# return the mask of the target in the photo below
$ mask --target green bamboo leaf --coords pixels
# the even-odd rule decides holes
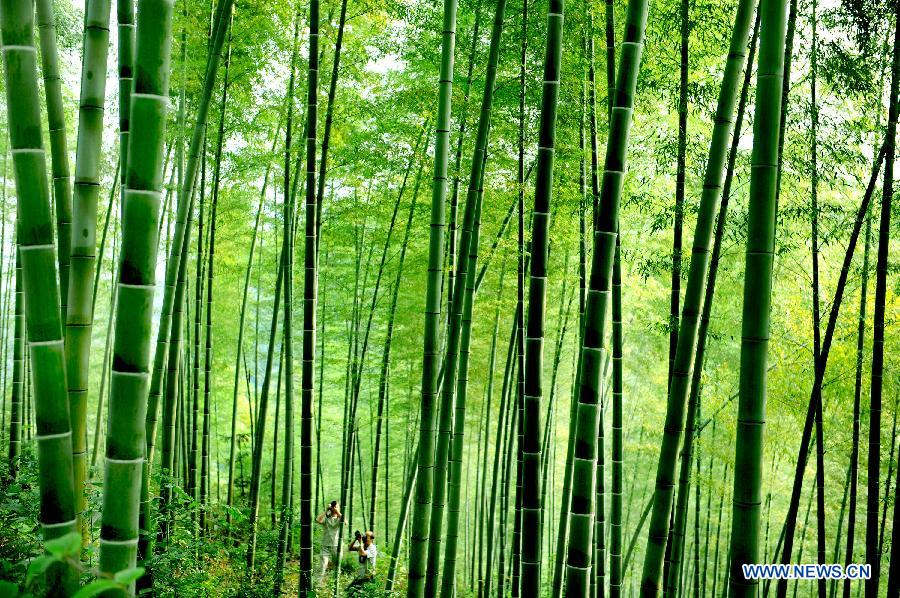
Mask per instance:
[[[78,532],[73,532],[52,540],[45,541],[45,548],[50,555],[59,558],[67,556],[78,556],[81,546],[81,536]]]
[[[28,567],[26,575],[26,586],[31,586],[34,582],[36,578],[42,576],[50,566],[59,561],[57,557],[50,555],[43,555],[32,560]]]
[[[132,567],[134,568],[125,569],[118,572],[114,575],[114,580],[121,585],[128,586],[142,576],[145,571],[145,567]]]
[[[105,592],[112,590],[122,590],[122,584],[121,584],[109,579],[99,579],[80,589],[72,598],[89,598],[103,594]]]

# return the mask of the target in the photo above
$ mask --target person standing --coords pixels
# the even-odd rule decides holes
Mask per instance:
[[[320,552],[320,569],[319,578],[323,579],[331,563],[336,563],[339,559],[339,537],[340,527],[343,520],[343,516],[340,510],[338,501],[331,502],[323,512],[319,514],[316,519],[316,523],[322,526],[322,538]]]
[[[356,579],[348,586],[348,591],[352,591],[356,590],[365,592],[368,585],[375,577],[375,567],[377,555],[377,548],[375,544],[375,535],[371,530],[361,534],[357,531],[354,539],[348,547],[350,551],[354,551],[358,553],[359,566]]]

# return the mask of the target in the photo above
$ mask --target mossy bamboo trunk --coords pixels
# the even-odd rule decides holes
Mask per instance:
[[[484,447],[481,451],[482,461],[480,471],[480,496],[478,496],[478,525],[477,533],[478,537],[477,550],[473,550],[473,558],[477,560],[477,568],[473,559],[473,570],[477,570],[477,597],[484,597],[484,559],[486,539],[485,526],[488,518],[487,509],[489,496],[488,473],[489,438],[491,418],[487,414],[493,414],[494,374],[496,359],[496,349],[499,327],[506,266],[505,262],[500,275],[496,305],[493,331],[489,356],[487,389],[482,418],[481,443]]]
[[[422,395],[419,437],[419,457],[410,545],[407,594],[411,598],[424,597],[433,487],[435,418],[437,403],[437,374],[440,367],[439,351],[440,347],[441,289],[444,254],[445,197],[447,186],[449,138],[456,29],[457,0],[444,0],[441,61],[438,89],[438,107],[435,134],[435,153],[425,310],[425,321],[423,338]]]
[[[37,53],[33,42],[34,8],[30,0],[4,0],[0,5],[0,28],[8,112],[10,151],[12,155],[17,195],[17,240],[22,269],[22,284],[25,325],[33,382],[34,411],[37,433],[40,510],[39,518],[44,538],[49,540],[77,530],[72,462],[72,439],[67,398],[63,339],[60,315],[60,299],[56,268],[57,258],[54,243],[45,154],[43,147],[37,72]]]
[[[166,353],[165,398],[162,411],[163,426],[161,433],[161,471],[166,482],[161,489],[161,494],[172,493],[171,486],[176,475],[177,451],[179,446],[176,420],[183,422],[183,417],[176,417],[184,391],[183,387],[188,365],[187,351],[182,351],[181,340],[189,320],[185,296],[187,287],[188,238],[183,236],[182,240],[171,321],[171,335],[165,346]],[[152,464],[153,447],[148,439],[147,456],[142,483],[141,533],[147,540],[152,535],[149,490],[149,469]],[[157,535],[159,540],[163,541],[167,538],[173,514],[170,509],[160,509],[160,517],[163,523]],[[144,559],[149,552],[144,552],[145,547],[143,539],[139,544],[139,560]],[[151,383],[150,399],[147,404],[152,403],[153,392]]]
[[[813,369],[814,373],[820,366],[821,338],[820,279],[819,267],[818,188],[818,130],[817,83],[818,71],[816,0],[812,0],[811,26],[810,107],[810,194],[812,273]],[[812,399],[816,404],[815,418],[816,440],[816,481],[817,563],[826,564],[825,488],[824,435],[822,396],[816,396]],[[826,580],[822,578],[817,580],[818,598],[826,598],[827,592]],[[841,528],[838,522],[838,533]],[[821,388],[817,393],[821,395]]]
[[[724,234],[736,160],[753,71],[753,65],[758,40],[759,24],[759,14],[757,13],[753,31],[751,35],[735,122],[722,191],[720,204],[703,303],[697,335],[697,344],[691,381],[689,403],[698,401],[702,386],[701,384],[706,344],[708,340],[708,333]],[[713,580],[717,579],[714,573]]]
[[[694,235],[688,280],[673,366],[663,439],[657,471],[654,507],[650,522],[648,548],[645,559],[642,587],[643,595],[658,595],[662,581],[666,583],[667,593],[677,594],[681,587],[681,571],[690,484],[690,470],[694,437],[694,424],[699,393],[691,393],[692,369],[701,365],[694,363],[704,289],[709,271],[712,234],[721,201],[728,144],[732,134],[735,108],[747,51],[747,40],[755,6],[755,0],[743,0],[738,5],[718,102],[714,128],[709,150],[700,207]],[[682,435],[684,436],[674,526],[670,536],[668,532],[675,487],[675,471]],[[668,580],[662,580],[660,567],[667,537],[671,544]],[[686,420],[691,425],[685,430]]]
[[[760,563],[759,528],[762,495],[762,459],[766,411],[766,382],[776,211],[776,199],[778,184],[778,142],[784,68],[785,26],[785,2],[781,0],[762,0],[760,4],[760,55],[757,81],[748,230],[745,264],[738,416],[735,461],[736,476],[734,482],[733,512],[730,548],[730,591],[735,597],[756,596],[759,582],[744,578],[742,564]]]
[[[120,186],[118,183],[120,176],[121,164],[118,160],[116,166],[113,178],[113,183],[110,188],[104,220],[99,249],[99,254],[97,258],[92,286],[91,311],[94,312],[96,305],[97,296],[99,287],[99,281],[106,249],[106,244],[112,220],[113,207],[115,203],[116,196]]]
[[[887,596],[896,596],[900,591],[900,560],[900,548],[897,547],[897,542],[892,540],[889,564],[889,572],[887,590]],[[897,505],[897,501],[895,498],[893,510],[893,520],[891,526],[891,534],[894,539],[900,537],[900,509]],[[888,497],[886,492],[885,498],[881,532],[879,540],[880,546],[883,541],[883,535],[886,518],[887,502]],[[897,480],[895,486],[895,497],[897,492],[896,488],[900,488],[900,466],[897,469]],[[894,425],[894,436],[896,433],[896,424],[897,420],[896,407],[895,402]],[[888,475],[890,479],[890,472]]]
[[[571,596],[585,596],[589,592],[593,541],[593,527],[598,418],[600,414],[600,381],[606,341],[606,316],[608,308],[623,181],[633,105],[646,25],[648,7],[646,0],[630,0],[628,8],[614,101],[610,116],[610,124],[599,209],[596,227],[590,281],[586,305],[578,375],[579,379],[577,416],[570,426],[575,442],[571,511],[568,515],[570,528],[567,555],[566,593]]]
[[[581,88],[579,130],[579,302],[578,342],[581,343],[585,303],[586,269],[587,249],[585,240],[586,232],[587,187],[586,156],[586,110],[587,96],[586,85],[583,81]],[[552,597],[558,598],[562,593],[566,552],[565,548],[568,536],[568,514],[570,506],[575,440],[574,436],[569,434],[567,444],[566,457],[559,511],[559,521],[555,549]],[[578,379],[577,362],[572,366],[576,371],[570,399],[569,421],[570,427],[577,415],[577,395]],[[583,38],[582,67],[582,76],[585,70],[583,65],[587,45],[586,38]]]
[[[341,15],[332,76],[323,142],[319,192],[315,189],[318,89],[319,21],[319,0],[311,0],[309,11],[309,59],[307,83],[305,235],[304,258],[303,333],[301,388],[300,477],[300,554],[299,595],[305,598],[313,588],[312,573],[312,494],[313,490],[312,447],[313,405],[315,394],[316,315],[318,287],[319,205],[323,199],[328,137],[330,129],[341,44],[346,14],[346,0],[342,2]],[[291,296],[292,277],[290,256],[286,273],[285,304],[286,414],[290,414],[290,404],[292,400],[292,345],[290,340]],[[286,426],[286,433],[293,435],[293,429]]]
[[[0,256],[0,292],[2,296],[0,300],[0,359],[3,365],[0,369],[0,392],[2,392],[0,420],[0,430],[6,429],[7,425],[6,415],[7,403],[6,397],[7,383],[10,374],[9,361],[9,338],[12,333],[10,326],[13,317],[14,281],[15,264],[10,264],[4,256]],[[6,180],[7,148],[4,152],[3,165],[3,181],[0,185],[0,200],[3,204],[0,208],[0,247],[6,248],[6,194],[5,190]],[[12,251],[15,252],[16,245],[13,239]]]
[[[204,365],[203,419],[202,430],[200,473],[198,501],[200,506],[199,519],[199,529],[201,534],[207,533],[207,525],[210,478],[210,407],[213,366],[212,337],[213,329],[212,324],[213,304],[214,266],[217,210],[221,183],[221,172],[222,156],[225,134],[225,117],[229,86],[229,71],[231,60],[231,29],[230,27],[225,59],[215,158],[212,202],[210,218],[209,248],[207,266]]]
[[[522,487],[538,489],[541,482],[541,405],[544,393],[543,368],[544,321],[549,250],[550,221],[553,192],[553,169],[555,153],[557,101],[559,93],[563,37],[564,0],[551,0],[548,6],[546,43],[544,64],[541,115],[539,124],[537,170],[532,225],[528,302],[528,314],[524,342],[525,359],[523,412]],[[522,527],[537,540],[522,542],[521,571],[521,589],[524,596],[539,595],[541,584],[543,507],[539,492],[523,492],[522,501]]]
[[[76,503],[76,515],[80,518],[85,506],[84,484],[86,473],[87,431],[87,398],[90,373],[90,358],[93,321],[93,282],[96,266],[96,228],[102,157],[101,145],[102,140],[109,38],[110,0],[92,0],[86,3],[83,42],[83,55],[73,198],[71,202],[73,215],[72,226],[76,233],[71,237],[67,307],[65,314],[65,341],[67,380],[71,422],[73,434],[73,462]],[[88,531],[86,527],[83,531],[86,540]]]
[[[199,199],[196,256],[194,260],[193,324],[186,350],[190,357],[190,369],[187,373],[189,384],[188,395],[183,398],[187,410],[186,431],[188,435],[185,440],[187,451],[185,455],[187,466],[184,482],[184,490],[193,501],[197,500],[198,433],[201,360],[200,353],[203,333],[201,325],[203,314],[204,275],[206,264],[206,249],[207,237],[206,218],[208,213],[206,184],[207,172],[208,136],[204,139],[200,186],[198,192]],[[196,521],[196,512],[191,514],[192,523]]]
[[[342,0],[340,10],[338,27],[335,42],[335,48],[326,107],[325,120],[322,135],[321,157],[318,170],[315,196],[316,206],[315,230],[316,236],[316,243],[315,248],[317,255],[319,250],[322,206],[324,200],[327,165],[336,94],[337,84],[339,77],[341,53],[345,28],[347,11],[347,0]],[[320,44],[317,44],[316,57],[321,56],[318,49]],[[318,85],[318,71],[316,71],[316,85]],[[307,118],[307,135],[310,125]],[[317,65],[321,60],[316,58]]]
[[[610,587],[610,598],[617,598],[621,596],[623,583],[622,562],[622,512],[624,441],[623,434],[623,406],[624,384],[623,353],[622,296],[620,235],[616,241],[612,279],[612,448],[610,527],[610,562],[609,569]]]
[[[422,180],[422,171],[425,165],[425,161],[421,160],[413,188],[412,200],[409,205],[409,214],[406,220],[406,228],[403,234],[403,241],[400,247],[400,256],[397,263],[397,274],[394,280],[390,314],[382,359],[381,380],[378,393],[387,392],[387,387],[391,350],[391,343],[394,320],[403,272],[403,265],[406,261],[406,250],[409,245],[409,239],[419,193],[419,186]],[[412,490],[415,483],[416,468],[419,458],[419,453],[417,448],[407,475],[406,491],[403,495],[394,543],[385,591],[390,592],[393,585],[400,553],[400,545],[409,512],[409,505],[412,498]],[[423,137],[428,138],[428,132],[423,130]],[[373,504],[375,495],[373,491],[372,498]],[[375,480],[375,471],[371,474]],[[374,480],[371,487],[375,488]]]
[[[68,150],[65,111],[62,96],[62,80],[60,75],[57,43],[56,20],[52,0],[36,0],[35,5],[41,55],[41,71],[43,77],[51,157],[52,194],[56,219],[58,273],[60,284],[60,295],[63,302],[61,309],[62,323],[66,323],[68,288],[72,223],[72,186]]]
[[[16,254],[14,267],[15,277],[13,325],[14,329],[13,338],[13,364],[10,403],[9,451],[8,480],[15,481],[18,470],[18,461],[21,454],[23,413],[25,341],[22,267],[17,244],[14,254]]]
[[[866,227],[863,258],[857,331],[856,357],[851,452],[849,464],[849,498],[846,546],[844,564],[853,563],[858,493],[859,453],[862,386],[863,366],[866,332],[866,310],[868,297],[869,264],[871,229],[871,212],[867,209],[866,218]],[[849,598],[851,590],[851,580],[845,580],[843,584],[842,593],[843,598]]]
[[[249,530],[247,544],[247,561],[250,577],[253,576],[256,563],[256,553],[257,531],[259,515],[259,504],[263,447],[265,438],[265,418],[268,406],[268,398],[271,382],[272,365],[275,359],[275,351],[268,351],[264,371],[264,375],[257,414],[257,424],[254,430],[255,440],[253,446],[250,485],[249,512],[248,518]],[[278,314],[280,306],[284,273],[284,265],[279,265],[276,277],[275,295],[273,302],[273,317],[271,322],[268,346],[274,347],[277,331]],[[287,250],[283,241],[279,260],[283,264],[283,255]]]
[[[477,211],[480,184],[486,157],[486,143],[490,113],[488,104],[487,113],[483,102],[479,123],[478,140],[472,162],[472,170],[463,219],[461,238],[459,242],[456,278],[446,345],[446,353],[443,366],[444,381],[442,386],[433,476],[434,494],[431,508],[427,570],[424,592],[427,597],[437,594],[440,580],[441,556],[444,537],[443,525],[449,475],[449,457],[452,432],[452,417],[457,400],[456,383],[463,324],[464,283],[468,275],[468,250],[476,233],[475,224],[475,215]],[[493,86],[488,83],[486,87],[492,96]]]
[[[511,433],[511,427],[510,408],[506,405],[509,401],[509,389],[514,363],[515,348],[518,330],[518,307],[513,319],[508,346],[500,401],[499,418],[496,435],[492,472],[495,482],[501,481],[504,475],[503,471],[506,461],[500,461],[504,454],[503,441],[505,431]],[[502,549],[505,533],[505,521],[502,517],[502,507],[506,494],[506,489],[502,484],[494,483],[491,487],[490,499],[488,503],[487,542],[487,561],[484,580],[484,594],[490,596],[493,585],[494,555],[495,538],[499,534],[501,548],[499,558],[501,567],[498,577],[502,580],[504,574],[502,570],[503,553]],[[498,517],[500,521],[499,530],[497,521]],[[498,507],[498,493],[500,502],[500,507]]]
[[[230,507],[234,505],[234,482],[235,464],[237,457],[237,424],[238,398],[242,360],[244,356],[243,345],[251,273],[259,234],[263,203],[266,196],[271,168],[271,161],[266,168],[256,212],[244,276],[243,289],[239,320],[233,383],[231,433],[230,437],[226,501],[226,505]],[[272,151],[274,152],[277,141],[280,137],[281,128],[283,124],[280,117],[273,139]],[[231,512],[226,511],[226,521],[231,522]]]
[[[888,455],[888,465],[887,474],[885,477],[885,488],[882,501],[882,509],[880,518],[879,535],[879,553],[884,555],[884,537],[887,520],[887,513],[889,504],[891,497],[891,486],[894,469],[894,457],[897,446],[897,418],[898,412],[897,407],[900,406],[900,398],[896,398],[894,404],[894,411],[892,419],[890,448]]]
[[[723,525],[723,516],[728,474],[728,463],[726,462],[723,468],[722,491],[719,500],[716,528],[716,534],[714,542],[714,549],[711,592],[712,596],[717,596],[718,576],[720,544],[720,538]]]
[[[605,505],[605,425],[604,418],[605,408],[601,407],[602,411],[598,420],[597,435],[597,465],[595,469],[596,484],[595,488],[594,549],[592,565],[591,587],[590,591],[592,596],[601,598],[605,595],[606,561],[606,540],[604,532],[606,512]],[[590,13],[588,23],[588,34],[586,39],[588,64],[588,95],[590,122],[591,150],[591,179],[593,207],[593,226],[596,227],[599,208],[599,192],[597,116],[595,53],[593,15]],[[607,116],[610,112],[607,107]]]
[[[131,106],[131,121],[136,125],[129,139],[129,152],[133,159],[127,164],[126,185],[122,194],[122,249],[117,289],[118,296],[110,389],[101,537],[100,570],[112,574],[135,566],[138,545],[140,495],[145,446],[145,418],[150,367],[150,351],[158,241],[157,233],[160,214],[170,61],[172,0],[139,0],[135,52],[135,82]]]
[[[117,237],[113,237],[112,256],[110,262],[110,281],[109,305],[107,313],[112,315],[107,320],[101,371],[102,372],[98,397],[92,448],[89,471],[96,475],[94,471],[99,453],[100,440],[106,396],[110,375],[110,358],[112,346],[112,334],[114,326],[114,317],[117,294],[114,288],[116,277],[118,261],[118,248]]]
[[[612,320],[612,418],[610,536],[609,559],[609,593],[611,598],[620,598],[622,583],[622,526],[623,462],[623,405],[624,383],[623,359],[622,295],[621,272],[621,235],[617,235],[612,277],[612,298],[611,302]],[[607,110],[611,112],[615,90],[615,17],[613,0],[605,0],[605,25],[607,88]]]
[[[898,114],[898,89],[900,85],[900,3],[895,3],[895,23],[889,104],[889,112],[885,142],[886,148],[883,181],[883,190],[879,221],[873,317],[873,334],[869,418],[868,474],[867,479],[868,491],[865,562],[871,564],[871,577],[865,581],[865,598],[875,598],[879,593],[879,582],[881,574],[881,555],[878,545],[878,508],[880,476],[881,448],[880,444],[885,342],[885,322],[891,206],[894,192],[893,182]],[[897,562],[892,561],[889,571],[888,595],[896,595],[900,587],[900,570]],[[898,525],[896,517],[892,529],[896,532]],[[892,556],[896,556],[896,549],[892,547]]]
[[[411,459],[407,474],[407,480],[397,524],[392,550],[385,588],[385,592],[391,592],[393,588],[398,562],[399,564],[405,526],[412,497],[412,493],[417,473],[418,448]]]
[[[474,287],[477,265],[482,191],[479,187],[475,218],[468,259],[465,281],[457,280],[457,286],[465,285],[465,291],[461,328],[459,365],[456,382],[457,390],[457,398],[454,414],[453,433],[450,450],[448,467],[449,471],[447,522],[441,583],[441,595],[452,595],[456,586],[456,571],[459,534],[458,530],[460,513],[463,445],[465,426],[466,402],[468,390],[468,367],[471,339],[472,309],[474,301]],[[497,4],[498,13],[505,9],[505,0],[500,0]]]
[[[472,159],[457,263],[456,282],[453,292],[445,364],[445,374],[440,413],[440,427],[434,473],[435,496],[432,508],[428,568],[425,592],[429,596],[438,591],[441,544],[446,539],[447,545],[443,547],[445,571],[441,593],[448,592],[455,582],[456,550],[461,468],[453,485],[453,465],[461,466],[463,430],[460,418],[464,418],[468,373],[468,347],[463,346],[471,339],[471,318],[466,318],[467,309],[471,317],[471,307],[467,302],[473,300],[475,279],[480,221],[479,216],[494,94],[504,21],[506,2],[501,0],[496,5],[487,62],[484,92],[482,98]],[[457,514],[448,514],[446,533],[442,533],[444,510],[444,495],[449,484],[449,506],[457,509]],[[455,422],[451,427],[451,418],[455,412]],[[454,460],[453,448],[459,449]]]
[[[167,354],[171,353],[167,345],[174,341],[180,347],[180,338],[172,321],[178,277],[185,241],[189,241],[194,202],[194,184],[196,180],[200,150],[204,137],[210,101],[213,90],[226,31],[229,23],[233,0],[218,0],[216,15],[206,66],[201,96],[199,100],[196,119],[178,197],[175,229],[166,266],[164,291],[154,357],[147,414],[147,455],[152,458],[158,419],[158,413]],[[149,475],[149,469],[145,474],[146,479]]]
[[[134,15],[134,0],[117,0],[118,66],[119,92],[119,139],[120,161],[120,185],[124,188],[127,169],[131,108],[131,96],[133,85],[135,28]]]
[[[463,86],[463,95],[458,127],[453,170],[453,186],[449,201],[450,210],[445,254],[447,262],[447,325],[449,330],[452,308],[452,299],[456,282],[458,228],[457,224],[459,191],[462,167],[463,146],[467,131],[470,94],[476,57],[479,44],[483,7],[484,3],[479,1],[475,8],[475,15],[468,56],[465,82]]]
[[[524,421],[525,371],[525,274],[528,267],[526,263],[525,224],[525,97],[526,91],[528,0],[523,0],[522,6],[519,75],[518,148],[517,173],[518,190],[517,197],[518,232],[517,243],[517,279],[516,290],[517,312],[515,343],[516,341],[515,393],[516,399],[514,408],[516,412],[516,456],[514,513],[512,537],[510,594],[514,598],[518,598],[520,589],[522,530],[523,469]]]

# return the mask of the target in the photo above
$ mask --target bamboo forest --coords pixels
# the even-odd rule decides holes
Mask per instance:
[[[900,167],[900,0],[0,0],[0,446],[0,597],[378,596],[504,598],[865,598],[900,597],[900,258]]]

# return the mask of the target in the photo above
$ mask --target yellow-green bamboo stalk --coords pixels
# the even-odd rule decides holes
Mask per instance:
[[[129,138],[126,184],[122,193],[122,239],[120,265],[116,290],[118,294],[110,387],[99,567],[102,572],[111,574],[134,567],[136,563],[139,528],[138,522],[142,473],[145,445],[145,418],[150,370],[150,351],[157,262],[158,230],[163,182],[163,164],[169,84],[173,0],[139,0],[135,47],[135,67],[130,120],[133,125]]]
[[[97,206],[100,189],[101,152],[109,39],[110,0],[90,0],[86,3],[79,110],[78,139],[75,165],[74,194],[72,200],[73,228],[78,234],[72,235],[70,251],[70,268],[65,325],[65,350],[70,417],[73,435],[73,462],[76,516],[80,519],[85,506],[84,484],[86,472],[87,436],[86,431],[88,386],[90,377],[90,355],[93,319],[93,282],[96,263],[96,239]],[[88,529],[82,529],[86,541]]]
[[[786,27],[785,0],[762,0],[760,4],[760,45],[757,81],[749,213],[745,268],[738,412],[732,521],[730,547],[730,593],[737,598],[757,596],[758,580],[748,580],[743,576],[742,564],[760,563],[759,525],[762,496],[762,457],[766,412],[766,378],[776,215],[777,209],[779,124],[780,120]]]
[[[53,232],[45,154],[42,141],[37,69],[37,55],[33,40],[34,8],[31,0],[3,0],[0,4],[0,31],[3,40],[2,53],[5,78],[11,154],[13,159],[18,209],[17,232],[22,268],[23,296],[28,348],[33,376],[34,410],[37,430],[38,474],[40,497],[40,522],[45,540],[55,538],[76,531],[74,488],[72,464],[72,438],[66,394],[66,379]]]
[[[71,241],[72,219],[72,188],[66,131],[67,127],[61,89],[61,78],[59,70],[56,27],[52,0],[37,0],[35,4],[41,54],[41,69],[43,77],[51,158],[52,189],[55,209],[58,253],[57,257],[62,304],[61,321],[66,323],[66,315],[70,259],[69,254]]]

